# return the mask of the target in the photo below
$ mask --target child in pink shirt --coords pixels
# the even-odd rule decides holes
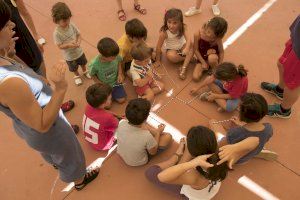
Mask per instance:
[[[208,86],[210,90],[209,92],[205,92],[200,95],[200,100],[206,100],[212,102],[216,102],[219,107],[217,111],[224,111],[231,112],[235,110],[238,106],[240,101],[240,97],[246,94],[248,87],[248,83],[247,72],[242,65],[236,66],[233,63],[225,62],[217,66],[217,67],[213,74],[205,79],[199,86],[191,90],[191,94],[197,94],[200,89],[205,86]]]
[[[87,89],[86,94],[86,99],[88,103],[85,112],[83,119],[83,128],[86,142],[89,142],[92,147],[96,150],[106,150],[110,149],[113,145],[115,141],[115,131],[118,126],[118,121],[115,116],[111,113],[104,109],[111,106],[111,97],[112,89],[109,85],[101,83],[97,83],[92,85]]]

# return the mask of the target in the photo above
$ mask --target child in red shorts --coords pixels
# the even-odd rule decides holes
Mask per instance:
[[[300,94],[300,41],[299,37],[300,33],[300,17],[299,15],[290,27],[290,39],[286,42],[286,46],[284,51],[282,55],[279,59],[277,64],[279,71],[279,82],[277,85],[272,83],[264,82],[261,83],[261,88],[267,92],[275,95],[278,99],[282,100],[282,104],[277,104],[269,105],[268,111],[268,115],[272,117],[286,118],[290,118],[291,114],[291,108],[298,98]]]
[[[154,76],[153,71],[151,68],[151,62],[152,48],[147,47],[145,43],[141,42],[143,43],[138,43],[133,46],[131,50],[131,55],[133,59],[130,69],[130,73],[132,77],[133,83],[134,88],[135,86],[135,90],[139,97],[141,97],[150,101],[153,101],[155,95],[163,91],[164,89],[164,85],[163,83],[159,81],[154,79]]]

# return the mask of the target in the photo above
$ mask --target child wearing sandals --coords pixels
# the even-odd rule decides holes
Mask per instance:
[[[126,15],[124,9],[123,10],[122,0],[117,0],[118,8],[119,9],[117,13],[118,15],[119,20],[124,21],[126,20]],[[147,13],[147,10],[140,5],[139,0],[134,0],[134,9],[141,14],[144,15]]]
[[[201,77],[203,72],[215,67],[220,63],[222,63],[224,56],[224,51],[223,46],[222,39],[227,31],[228,24],[226,20],[220,17],[214,17],[204,24],[202,28],[194,34],[194,47],[195,55],[197,59],[197,63],[194,69],[193,74],[193,81],[199,81]]]
[[[154,128],[147,124],[146,123],[151,107],[151,103],[145,99],[140,98],[131,100],[127,106],[125,111],[127,120],[121,120],[118,127],[116,131],[118,148],[117,146],[117,152],[125,162],[128,166],[139,166],[143,165],[147,163],[151,157],[158,154],[166,149],[169,145],[172,140],[172,136],[168,133],[163,132],[165,127],[166,126],[162,124],[157,127],[159,128]]]
[[[114,115],[105,109],[111,106],[112,93],[112,89],[109,85],[102,83],[95,83],[88,88],[86,92],[86,98],[88,105],[86,106],[85,113],[83,119],[83,127],[85,139],[91,146],[94,150],[107,150],[112,147],[116,140],[114,134],[118,126],[118,121]]]
[[[218,109],[219,112],[224,111],[229,112],[233,112],[238,106],[240,102],[240,98],[247,92],[248,87],[248,83],[247,72],[241,64],[237,68],[233,63],[225,62],[217,66],[212,75],[207,77],[203,82],[199,84],[199,86],[191,90],[191,94],[197,94],[199,90],[205,86],[208,86],[210,91],[209,92],[205,92],[200,95],[200,99],[206,101],[215,102],[219,106]]]
[[[117,44],[113,39],[109,38],[103,38],[97,43],[97,48],[100,54],[90,61],[89,68],[90,74],[95,82],[101,82],[110,85],[112,88],[112,99],[119,103],[124,103],[126,100],[126,94],[125,90],[123,86],[124,77],[122,68],[121,63],[122,59],[119,53],[119,48]]]
[[[159,37],[156,48],[156,61],[155,65],[159,66],[161,61],[162,48],[163,44],[166,50],[166,54],[167,58],[170,62],[175,63],[184,62],[180,69],[179,77],[182,79],[186,79],[186,70],[189,63],[193,55],[191,40],[187,30],[187,26],[183,23],[183,15],[181,10],[173,8],[169,10],[165,13],[163,26],[161,27]]]
[[[201,13],[201,9],[200,9],[202,2],[202,0],[196,0],[196,6],[194,7],[189,8],[189,10],[185,12],[185,16],[187,17],[195,15]],[[217,16],[221,14],[220,10],[218,6],[219,0],[213,0],[212,10],[214,15]]]
[[[239,120],[232,118],[230,122],[222,124],[213,119],[209,121],[210,127],[215,133],[217,138],[222,133],[227,135],[221,139],[219,143],[220,150],[219,155],[221,159],[220,163],[228,161],[229,168],[232,168],[233,164],[239,164],[244,163],[254,157],[262,158],[268,160],[273,160],[277,158],[277,153],[264,149],[265,144],[269,141],[273,134],[272,124],[268,123],[262,123],[261,121],[268,112],[268,105],[265,99],[262,95],[253,93],[247,93],[241,98],[241,102],[239,114]],[[242,121],[245,124],[241,124]]]
[[[82,80],[78,71],[78,67],[81,66],[83,73],[87,78],[91,78],[86,68],[87,60],[83,51],[80,46],[81,40],[81,36],[79,31],[77,27],[72,23],[70,23],[70,19],[72,15],[70,9],[66,4],[62,2],[57,2],[52,8],[52,16],[53,20],[57,25],[53,34],[55,43],[58,47],[60,49],[63,51],[64,57],[69,68],[69,71],[75,73],[74,80],[77,86],[83,84]]]
[[[144,42],[140,42],[142,43],[137,43],[132,47],[131,51],[131,55],[133,59],[130,69],[130,73],[133,81],[133,85],[138,96],[142,98],[146,99],[150,101],[153,101],[155,95],[156,95],[164,91],[164,84],[158,80],[156,79],[159,78],[155,73],[152,68],[151,58],[153,49],[148,47],[147,46]]]
[[[132,59],[130,51],[134,43],[143,42],[147,37],[147,30],[143,23],[138,19],[135,18],[125,23],[125,32],[117,42],[118,45],[120,49],[119,55],[122,57],[122,67],[124,71],[125,72],[126,72],[128,76],[129,74],[128,70],[130,69]]]
[[[175,154],[165,161],[152,166],[146,170],[145,174],[148,180],[160,188],[164,189],[174,196],[174,199],[195,200],[197,199],[206,200],[212,199],[218,192],[221,185],[221,181],[226,178],[228,170],[227,162],[217,165],[220,160],[218,156],[218,145],[213,131],[203,126],[197,126],[190,129],[187,135],[187,141],[181,139],[179,146]]]

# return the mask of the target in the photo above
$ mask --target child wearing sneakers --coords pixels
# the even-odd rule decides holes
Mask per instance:
[[[143,23],[138,19],[134,18],[134,19],[127,21],[125,25],[125,32],[117,42],[118,45],[120,49],[119,55],[122,57],[122,67],[124,71],[124,72],[128,72],[127,75],[129,75],[128,69],[129,70],[130,68],[132,59],[131,54],[130,52],[133,44],[137,42],[141,42],[146,40],[147,36],[147,30]]]
[[[199,84],[199,86],[191,90],[191,94],[197,94],[199,90],[205,86],[208,86],[210,90],[209,92],[205,92],[200,95],[200,99],[216,103],[219,107],[218,106],[218,111],[222,111],[233,112],[238,106],[240,101],[240,97],[242,97],[247,91],[248,87],[248,83],[247,72],[241,64],[237,68],[233,63],[225,62],[217,66],[214,71],[213,75],[207,77],[203,82]]]
[[[147,124],[146,123],[151,107],[151,103],[145,99],[140,98],[131,100],[127,106],[125,111],[127,120],[121,120],[118,127],[116,131],[118,148],[117,146],[117,152],[125,162],[128,166],[139,166],[143,165],[147,163],[151,157],[161,152],[167,148],[171,142],[172,136],[168,133],[163,132],[165,126],[162,124],[157,127],[159,128],[154,128]]]
[[[126,100],[126,93],[123,86],[124,77],[122,68],[121,63],[122,59],[119,53],[119,48],[117,44],[113,39],[109,38],[103,38],[97,43],[97,48],[100,54],[98,55],[90,62],[89,67],[90,74],[95,82],[101,82],[110,85],[112,88],[112,99],[120,103],[124,103]]]
[[[236,119],[233,118],[228,125],[219,123],[213,119],[209,121],[210,127],[215,133],[217,138],[219,137],[218,133],[226,133],[226,136],[222,138],[219,144],[220,149],[219,155],[221,160],[218,164],[228,161],[229,166],[231,169],[233,164],[240,164],[245,162],[249,160],[254,157],[262,158],[268,160],[273,160],[277,158],[277,153],[264,149],[265,144],[269,141],[273,134],[272,124],[268,123],[262,123],[261,121],[268,111],[268,105],[265,99],[262,95],[253,93],[247,93],[241,98],[241,102],[239,114],[239,118],[240,122]],[[227,132],[224,128],[229,128]],[[241,122],[244,122],[244,125],[241,125]]]
[[[54,40],[56,45],[62,50],[70,72],[72,72],[75,74],[74,79],[76,85],[82,85],[82,79],[81,79],[78,71],[78,67],[81,66],[83,73],[87,78],[91,78],[86,68],[87,60],[83,51],[80,46],[81,40],[81,36],[79,31],[77,27],[72,23],[70,23],[70,19],[72,16],[71,12],[69,8],[66,4],[62,2],[57,2],[52,8],[52,16],[53,20],[57,25],[54,32]]]
[[[202,2],[202,0],[196,0],[196,6],[194,7],[189,8],[189,9],[186,13],[185,11],[185,16],[187,17],[195,15],[201,13],[201,9],[200,9]],[[213,1],[212,10],[214,15],[217,16],[221,14],[220,10],[218,6],[219,0],[215,0]]]
[[[133,59],[130,69],[130,73],[133,81],[133,85],[138,96],[146,99],[150,101],[153,101],[155,95],[156,95],[164,91],[164,84],[156,79],[159,77],[155,77],[155,73],[151,67],[152,63],[151,62],[152,48],[147,47],[147,45],[143,42],[139,42],[141,43],[137,43],[132,47],[131,51],[131,55]]]
[[[83,128],[85,139],[90,144],[93,149],[98,150],[106,150],[110,149],[113,145],[115,141],[115,131],[118,126],[118,121],[113,114],[104,109],[111,106],[112,89],[109,85],[102,83],[95,83],[88,88],[86,92],[86,98],[88,105],[86,106],[85,113],[83,119]]]

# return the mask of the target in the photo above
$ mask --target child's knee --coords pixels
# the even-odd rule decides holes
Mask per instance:
[[[178,62],[177,59],[177,55],[174,51],[170,50],[169,50],[166,55],[167,59],[171,62],[173,63],[177,63]]]
[[[213,67],[218,65],[219,58],[217,54],[210,54],[208,57],[208,64]]]

